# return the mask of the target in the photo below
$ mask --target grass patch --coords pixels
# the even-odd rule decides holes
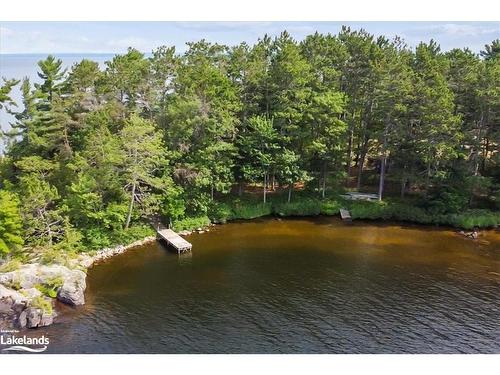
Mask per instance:
[[[189,230],[193,230],[198,228],[202,228],[208,226],[211,222],[208,216],[200,216],[198,217],[190,217],[175,221],[173,224],[173,229],[176,231]]]
[[[63,284],[63,280],[60,276],[55,278],[51,279],[44,283],[35,285],[36,290],[37,289],[43,294],[48,297],[52,298],[56,298],[58,290]]]
[[[47,297],[39,296],[31,300],[30,305],[32,307],[42,309],[43,312],[47,314],[52,315],[53,312],[52,301],[45,298]]]
[[[471,229],[475,227],[482,228],[488,228],[500,225],[500,212],[485,210],[467,210],[458,214],[447,213],[447,214],[432,212],[424,208],[397,201],[371,202],[360,201],[347,202],[346,206],[350,209],[352,219],[364,219],[375,220],[373,219],[404,221],[422,224],[447,225],[465,229]]]
[[[273,213],[279,216],[316,216],[320,214],[322,209],[322,203],[319,199],[305,198],[297,199],[289,203],[287,202],[281,202],[273,204]]]
[[[251,202],[239,201],[241,202],[236,202],[232,208],[232,215],[231,219],[252,219],[260,217],[265,216],[271,215],[273,211],[272,209],[272,205],[269,203],[264,204],[263,202]]]
[[[150,236],[154,236],[156,232],[150,225],[142,224],[136,224],[126,229],[120,230],[112,232],[111,238],[112,240],[112,246],[116,245],[129,244],[136,241],[141,240],[145,238]]]
[[[16,259],[12,259],[4,263],[0,266],[0,273],[4,273],[11,272],[17,270],[21,267],[22,264],[20,260]]]

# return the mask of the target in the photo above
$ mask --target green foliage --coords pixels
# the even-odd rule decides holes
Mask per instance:
[[[471,229],[475,227],[486,228],[497,227],[500,223],[500,213],[486,210],[466,210],[460,213],[442,213],[408,204],[397,202],[386,202],[382,203],[376,202],[367,202],[357,201],[349,203],[349,208],[353,219],[364,219],[375,220],[375,219],[404,221],[424,224],[445,225],[457,227],[465,229]]]
[[[318,199],[305,198],[301,198],[289,203],[275,203],[273,206],[273,211],[276,215],[283,216],[315,216],[320,214],[322,210],[322,202]]]
[[[217,202],[213,201],[210,205],[207,215],[212,223],[225,223],[229,220],[234,218],[232,210],[230,204],[223,202]]]
[[[12,79],[8,80],[4,78],[1,79],[3,79],[3,83],[0,87],[0,110],[4,108],[4,106],[16,106],[16,104],[14,100],[10,97],[10,93],[13,87],[17,85],[20,81],[18,80]]]
[[[66,265],[68,260],[75,257],[77,253],[75,248],[69,248],[62,250],[55,247],[44,247],[42,248],[36,248],[37,255],[39,258],[39,262],[46,265],[55,264],[59,264]]]
[[[177,231],[188,230],[193,230],[199,228],[203,228],[207,226],[211,223],[210,219],[206,216],[201,216],[197,217],[190,217],[175,221],[173,224],[173,229]]]
[[[11,252],[19,249],[23,245],[22,228],[22,221],[19,210],[19,200],[16,194],[4,190],[0,190],[0,258]]]
[[[16,259],[12,259],[4,263],[0,266],[0,273],[5,273],[17,270],[20,268],[22,264],[20,260]]]
[[[481,228],[494,228],[500,226],[500,213],[486,210],[479,210],[468,210],[462,213],[455,214],[449,216],[449,223],[454,226],[466,229]]]
[[[44,295],[51,298],[56,298],[58,290],[63,284],[63,280],[60,276],[55,278],[51,279],[42,284],[36,284],[35,287],[37,289]]]
[[[462,189],[450,187],[441,187],[440,189],[432,190],[430,193],[421,204],[431,212],[437,214],[457,213],[462,211],[466,208],[468,201],[467,192]]]
[[[335,200],[329,200],[325,201],[322,201],[320,207],[320,213],[323,215],[331,216],[340,214],[339,213],[339,209],[343,207],[343,203],[339,201]]]
[[[272,210],[272,203],[263,203],[254,199],[236,199],[231,202],[232,219],[251,219],[271,215],[273,211]]]
[[[111,233],[112,244],[115,245],[123,244],[127,244],[155,235],[155,230],[150,225],[142,224],[134,224],[127,229],[119,230],[115,231]]]
[[[434,40],[410,50],[400,38],[390,40],[344,26],[337,35],[314,33],[298,43],[285,31],[273,38],[265,36],[252,46],[245,43],[232,47],[201,41],[189,43],[186,51],[178,54],[173,47],[161,46],[148,57],[134,48],[107,61],[103,71],[96,62],[84,59],[65,71],[61,61],[51,55],[38,63],[40,83],[33,85],[25,78],[20,85],[22,100],[19,111],[10,93],[19,81],[5,79],[0,87],[0,107],[16,117],[9,131],[4,132],[5,156],[0,161],[0,253],[2,257],[41,257],[42,263],[62,262],[80,252],[131,242],[153,233],[149,222],[173,223],[176,229],[192,229],[216,222],[272,215],[337,215],[340,207],[350,208],[354,218],[396,220],[467,227],[497,225],[500,198],[499,113],[500,84],[499,43],[496,39],[478,55],[465,48],[443,53]],[[378,188],[384,203],[344,202],[335,196],[345,187],[351,187],[354,177],[358,190]],[[402,199],[385,198],[399,191]],[[238,198],[231,191],[238,185]]]
[[[22,288],[21,285],[20,281],[16,279],[13,279],[13,280],[6,284],[6,286],[12,289],[16,290],[20,290]]]
[[[45,313],[51,315],[52,315],[53,312],[52,301],[43,296],[39,296],[34,298],[33,298],[30,303],[31,307],[40,309]]]

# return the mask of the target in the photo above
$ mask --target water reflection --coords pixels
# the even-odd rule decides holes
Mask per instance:
[[[63,316],[57,324],[44,330],[51,338],[50,352],[139,353],[500,353],[500,235],[493,231],[481,233],[479,241],[468,240],[451,230],[414,226],[357,223],[347,226],[332,218],[319,218],[312,220],[283,220],[265,219],[219,226],[207,233],[190,235],[188,240],[193,243],[193,251],[179,256],[166,251],[161,245],[153,244],[133,250],[96,267],[89,272],[88,305]]]

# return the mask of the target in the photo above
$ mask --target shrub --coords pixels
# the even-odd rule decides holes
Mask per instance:
[[[261,202],[251,201],[235,200],[232,205],[232,219],[251,219],[259,217],[271,215],[273,211],[272,206],[269,202],[265,204]]]
[[[287,203],[277,203],[273,205],[273,212],[280,216],[315,216],[321,213],[322,204],[320,200],[309,198],[305,198],[297,200]]]
[[[434,189],[429,194],[420,204],[421,206],[425,208],[434,215],[452,213],[457,213],[463,210],[467,206],[468,198],[466,192],[449,186],[442,186]]]
[[[111,233],[109,230],[101,228],[91,228],[83,231],[83,243],[85,248],[89,250],[93,250],[105,248],[111,246]]]
[[[22,264],[20,260],[16,259],[12,259],[4,263],[0,266],[0,273],[4,273],[13,271],[18,270],[21,266]]]
[[[392,217],[392,214],[386,202],[381,202],[354,201],[352,201],[349,205],[351,215],[353,219],[381,219],[385,220]]]
[[[110,234],[111,241],[111,245],[116,245],[129,244],[135,241],[141,240],[147,237],[155,235],[155,231],[150,225],[142,224],[136,224],[126,229],[122,229],[114,231]]]
[[[57,277],[52,279],[48,280],[44,283],[35,285],[35,289],[36,288],[46,296],[53,298],[57,296],[58,289],[63,285],[63,280],[61,277]]]
[[[72,257],[76,255],[76,251],[63,251],[56,248],[52,247],[50,248],[44,248],[41,253],[40,258],[40,263],[45,264],[62,264],[62,265],[66,264],[67,260]]]
[[[448,220],[450,223],[452,225],[466,229],[472,229],[475,227],[479,227],[483,228],[488,227],[495,227],[500,225],[500,212],[494,212],[486,210],[468,210],[468,211],[458,214],[448,216]]]
[[[209,207],[207,215],[212,222],[217,223],[224,223],[233,218],[233,213],[229,204],[224,202],[212,202]]]
[[[30,304],[32,307],[41,309],[47,314],[52,315],[53,312],[52,301],[47,299],[43,296],[38,296],[31,300]]]
[[[333,215],[337,215],[339,212],[340,208],[342,208],[342,203],[338,201],[323,201],[325,202],[321,202],[321,209],[320,213],[324,215],[332,216]]]
[[[19,290],[21,289],[21,285],[20,281],[16,279],[17,280],[12,280],[11,282],[7,283],[6,282],[6,286],[10,288],[15,290]]]
[[[190,217],[175,221],[173,224],[173,229],[177,231],[188,230],[192,230],[197,228],[201,228],[207,226],[211,223],[209,218],[206,216],[201,216],[197,217]]]
[[[406,203],[398,202],[367,202],[355,201],[347,204],[351,211],[351,216],[355,219],[371,219],[393,220],[413,222],[423,224],[449,225],[466,229],[471,229],[475,227],[481,227],[483,228],[500,226],[500,212],[496,212],[485,210],[467,210],[461,213],[440,213],[431,209],[427,209]]]

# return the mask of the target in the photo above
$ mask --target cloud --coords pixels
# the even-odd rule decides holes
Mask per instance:
[[[179,53],[186,49],[185,42],[206,39],[212,42],[234,45],[243,41],[252,44],[265,34],[274,37],[286,29],[295,39],[299,40],[315,31],[335,33],[339,30],[342,22],[278,22],[258,21],[256,22],[76,22],[67,23],[53,22],[6,22],[0,24],[0,53],[124,53],[128,47],[133,47],[147,53],[161,45],[175,45]],[[470,47],[477,51],[485,44],[498,37],[500,30],[500,22],[460,22],[364,22],[349,23],[355,28],[362,27],[376,35],[403,36],[410,46],[416,46],[421,41],[427,41],[432,38],[439,42],[444,51],[453,48]]]
[[[132,47],[137,49],[141,51],[145,51],[149,52],[163,44],[161,41],[148,39],[140,37],[134,36],[128,36],[123,38],[115,39],[108,40],[105,44],[107,48],[104,50],[111,51],[125,51],[127,48]]]
[[[407,32],[410,34],[417,35],[421,35],[422,33],[442,36],[457,37],[475,37],[487,34],[500,33],[500,23],[495,26],[489,25],[467,24],[449,23],[443,24],[429,25],[416,27]]]
[[[185,21],[187,22],[174,22],[173,24],[179,28],[183,29],[196,31],[201,32],[222,32],[237,31],[255,29],[264,29],[273,25],[273,22],[261,21],[243,21],[239,22],[235,21],[215,22],[198,22],[190,21],[192,22]]]

